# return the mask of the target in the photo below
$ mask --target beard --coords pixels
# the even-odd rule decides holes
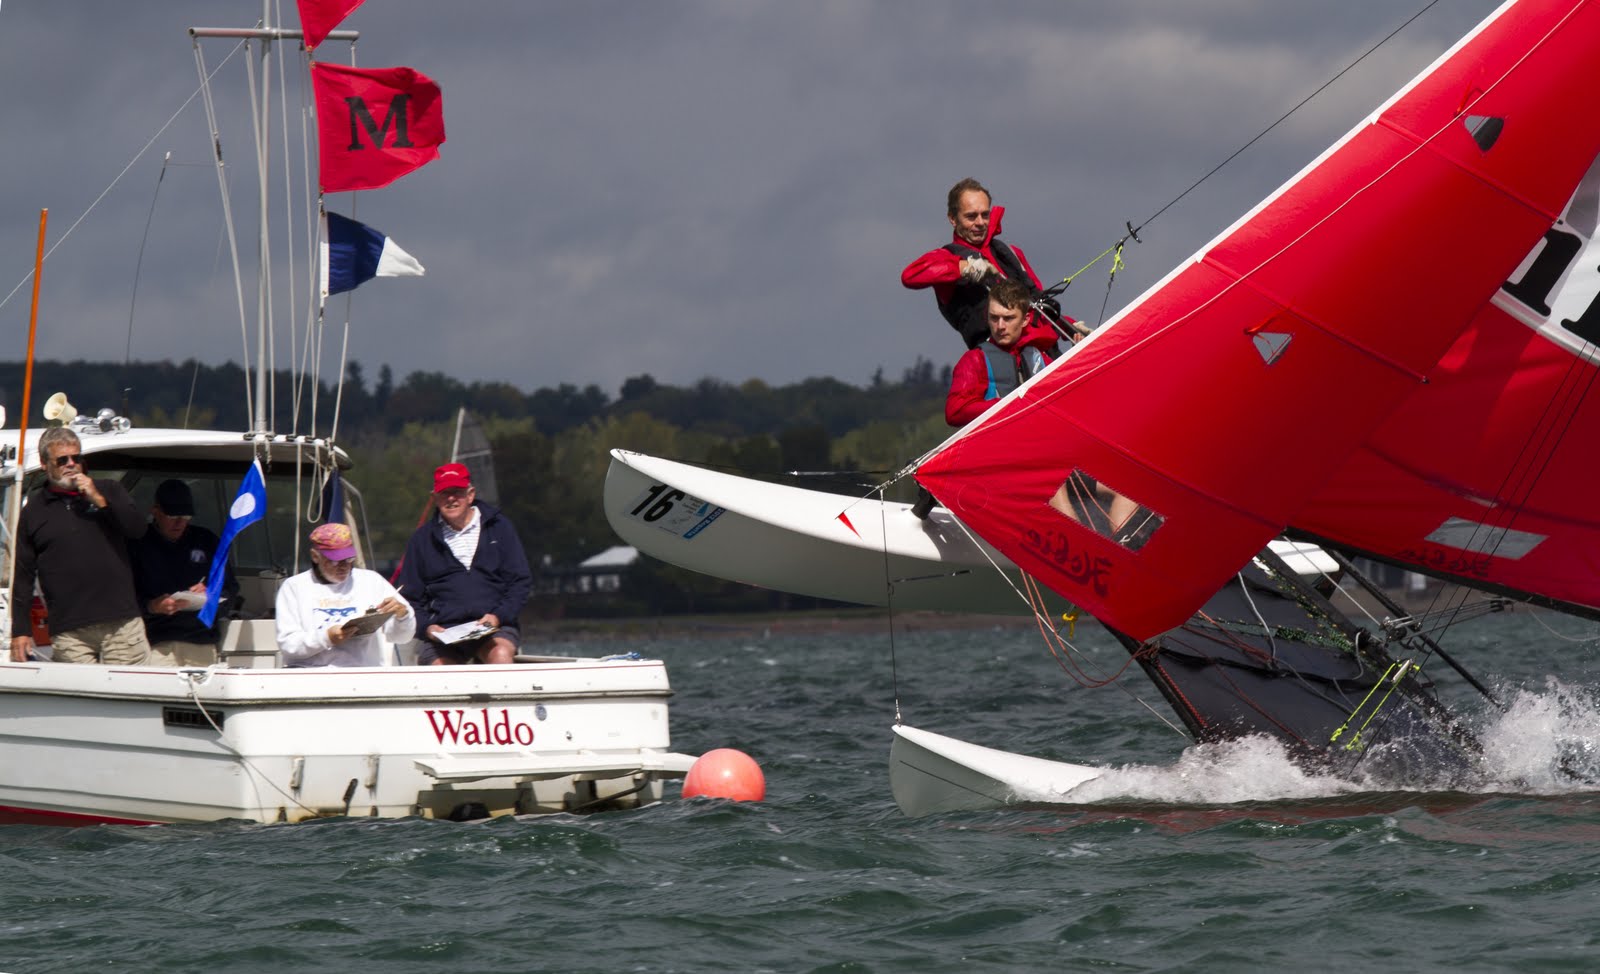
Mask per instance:
[[[76,490],[73,481],[76,473],[59,476],[47,474],[48,480],[51,486],[61,490],[72,491]]]

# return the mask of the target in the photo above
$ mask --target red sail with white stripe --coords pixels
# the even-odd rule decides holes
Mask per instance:
[[[1462,539],[1509,523],[1489,518],[1504,485],[1477,467],[1506,461],[1505,436],[1534,437],[1542,428],[1521,404],[1555,397],[1564,367],[1593,371],[1586,359],[1536,345],[1551,342],[1509,311],[1502,286],[1530,273],[1600,150],[1600,0],[1520,0],[1506,5],[1430,69],[1282,189],[1077,348],[923,463],[916,477],[979,534],[1058,592],[1130,635],[1147,637],[1181,624],[1268,540],[1291,524],[1380,553],[1433,558],[1418,537]],[[1561,521],[1585,518],[1568,495],[1584,478],[1583,460],[1546,449],[1549,461],[1535,483],[1505,495],[1533,518],[1492,535],[1504,551],[1523,550],[1524,566]],[[1500,368],[1495,379],[1472,367],[1474,340],[1516,347],[1512,322],[1531,351],[1533,374]],[[1566,546],[1549,545],[1583,573],[1553,597],[1600,606],[1600,572]],[[1595,429],[1593,406],[1568,406],[1568,412]],[[1493,383],[1517,389],[1511,405],[1496,404]],[[1474,415],[1440,415],[1464,399],[1479,405]],[[1466,456],[1483,438],[1496,443],[1482,458]],[[1528,579],[1501,572],[1505,585],[1522,590]],[[1397,506],[1415,505],[1404,521],[1387,515]],[[1442,440],[1462,423],[1462,446]],[[1566,569],[1541,562],[1538,578]],[[1110,508],[1115,524],[1096,516],[1096,508]]]

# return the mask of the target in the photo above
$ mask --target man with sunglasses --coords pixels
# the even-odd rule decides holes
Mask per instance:
[[[532,588],[532,573],[516,530],[497,508],[477,499],[466,466],[452,462],[436,468],[432,495],[437,511],[413,535],[407,546],[399,579],[400,589],[417,608],[418,664],[512,663],[521,641],[517,620]],[[476,638],[450,643],[441,638],[447,630],[469,623],[489,632]]]
[[[53,658],[57,662],[141,665],[147,661],[149,648],[132,577],[127,542],[145,531],[144,519],[126,489],[117,481],[91,479],[84,468],[79,437],[68,428],[55,426],[42,435],[37,446],[48,480],[30,493],[19,517],[17,555],[11,595],[11,660],[26,662],[34,648],[30,611],[36,580],[47,607]]]

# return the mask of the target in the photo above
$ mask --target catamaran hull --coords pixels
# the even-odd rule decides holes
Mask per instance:
[[[670,752],[666,704],[671,692],[659,661],[576,660],[508,666],[186,670],[55,664],[2,664],[0,672],[0,821],[63,824],[204,822],[231,818],[264,823],[297,821],[328,815],[462,817],[626,807],[661,799],[664,779],[681,778],[695,759]]]
[[[614,530],[628,544],[653,557],[689,570],[780,591],[870,606],[890,605],[898,609],[1011,614],[1027,611],[1014,566],[991,547],[966,533],[944,509],[935,509],[925,521],[911,513],[911,505],[803,489],[744,478],[632,452],[614,449],[604,488],[604,509]],[[1052,609],[1066,608],[1064,601],[1048,596]]]
[[[1014,805],[1069,804],[1077,788],[1101,775],[1102,769],[1015,754],[968,743],[905,725],[895,725],[890,762],[890,785],[895,801],[905,815],[915,817],[946,812],[988,810]]]

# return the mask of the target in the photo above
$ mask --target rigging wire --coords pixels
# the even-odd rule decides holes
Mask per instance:
[[[1130,234],[1145,227],[1163,214],[1240,155],[1275,129],[1320,94],[1435,6],[1440,0],[1430,0],[1425,5],[1282,115],[1154,213],[1141,222],[1138,227],[1130,227]]]
[[[212,140],[214,170],[217,176],[225,231],[235,284],[235,295],[241,333],[242,359],[244,383],[245,416],[252,418],[248,425],[254,430],[254,400],[247,312],[244,305],[244,289],[238,249],[236,227],[233,217],[216,106],[211,90],[211,80],[235,55],[248,50],[248,42],[243,40],[234,45],[215,71],[206,72],[204,53],[200,40],[197,36],[192,42],[197,69],[201,79],[200,89],[208,130]]]
[[[111,192],[168,128],[172,126],[193,101],[205,91],[210,77],[201,71],[201,84],[168,118],[142,147],[134,153],[127,163],[89,205],[46,250],[45,259],[49,258],[73,233]],[[31,282],[33,275],[31,268],[12,290],[0,299],[0,308],[4,307],[18,291]],[[218,72],[238,50],[237,46],[218,66]]]
[[[900,696],[894,627],[893,599],[894,583],[891,577],[887,537],[887,513],[883,503],[884,498],[880,488],[879,496],[880,506],[880,521],[886,602],[888,613],[888,629],[891,663],[891,680],[894,704],[894,721],[896,726],[903,724]]]
[[[1043,610],[1042,602],[1036,605],[1016,584],[998,564],[990,553],[988,547],[979,541],[962,521],[952,516],[951,521],[984,556],[994,570],[1028,608],[1041,624],[1050,628],[1062,647],[1078,657],[1083,665],[1089,662],[1086,654],[1069,638],[1061,638],[1047,612]],[[1101,686],[1112,684],[1133,700],[1148,710],[1164,723],[1187,738],[1188,735],[1135,694],[1118,678],[1126,669],[1126,665],[1114,676],[1102,679]],[[1019,570],[1019,574],[1024,580],[1024,585],[1037,584],[1029,575]],[[887,561],[887,544],[885,540],[884,553]]]
[[[131,362],[131,349],[134,326],[137,294],[142,268],[142,262],[148,239],[158,198],[171,157],[169,150],[165,155],[156,183],[137,255],[133,285],[130,296],[130,306],[124,364],[125,370]]]
[[[1072,280],[1109,255],[1114,255],[1112,268],[1108,275],[1106,290],[1100,311],[1100,321],[1104,320],[1116,274],[1123,269],[1121,254],[1128,240],[1141,243],[1138,233],[1157,219],[1259,141],[1265,137],[1311,101],[1386,44],[1437,4],[1439,0],[1430,1],[1270,124],[1196,180],[1189,186],[1135,226],[1129,221],[1125,223],[1126,232],[1117,241],[1075,273],[1064,278],[1047,290],[1047,294],[1058,294],[1071,284]]]

